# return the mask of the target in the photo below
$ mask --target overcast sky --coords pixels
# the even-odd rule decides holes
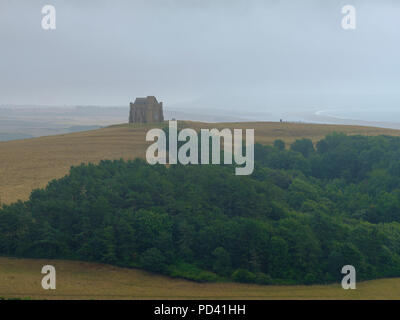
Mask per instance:
[[[393,107],[400,105],[400,45],[400,1],[380,0],[345,1],[331,0],[288,1],[276,0],[100,0],[93,1],[63,0],[0,0],[0,104],[89,105],[126,105],[137,96],[155,95],[167,105],[198,107],[245,108],[256,111],[272,108],[324,108],[350,106],[376,106],[380,103]],[[57,11],[57,30],[47,32],[41,28],[41,8],[47,4],[53,4]],[[355,5],[357,12],[357,30],[343,30],[341,26],[341,7],[347,4]]]

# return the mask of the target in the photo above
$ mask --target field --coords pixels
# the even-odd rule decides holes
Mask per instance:
[[[11,298],[52,299],[199,299],[398,299],[400,295],[400,279],[384,279],[357,283],[357,290],[343,290],[339,284],[321,286],[265,286],[229,283],[214,283],[210,284],[196,283],[179,279],[173,279],[137,270],[120,268],[101,264],[71,261],[0,258],[0,297]],[[42,275],[41,270],[46,263],[52,265],[56,268],[57,278],[57,290],[44,290],[41,286]]]
[[[145,140],[145,135],[150,126],[118,125],[101,129],[68,134],[4,142],[0,142],[0,200],[3,204],[28,199],[32,189],[44,187],[51,179],[63,177],[72,165],[77,165],[83,162],[97,162],[103,159],[132,159],[138,157],[144,157],[147,144]],[[224,123],[216,124],[193,122],[180,123],[180,126],[197,129],[204,128],[251,128],[255,129],[255,140],[263,144],[272,144],[274,140],[279,138],[290,144],[298,138],[310,138],[315,142],[334,131],[350,134],[376,135],[383,134],[400,136],[400,131],[370,127],[308,124],[260,122],[256,123]]]
[[[357,290],[343,290],[340,285],[316,286],[264,286],[228,283],[202,284],[159,276],[138,270],[117,268],[112,266],[82,262],[52,261],[4,258],[0,258],[0,297],[27,297],[35,299],[160,299],[309,299],[398,299],[400,295],[400,279],[386,279],[357,283]],[[19,199],[27,200],[32,189],[45,186],[51,179],[63,177],[72,165],[77,165],[83,162],[97,162],[102,159],[131,159],[144,156],[146,148],[145,133],[151,126],[117,125],[98,130],[0,143],[0,198],[3,203],[10,203]],[[369,127],[283,123],[234,123],[212,124],[185,122],[181,126],[196,128],[255,128],[256,142],[270,144],[278,138],[289,144],[299,138],[310,138],[315,142],[333,131],[351,134],[376,135],[382,134],[400,136],[400,131]],[[51,292],[43,290],[40,284],[42,277],[40,271],[44,264],[53,264],[57,270],[57,290]]]

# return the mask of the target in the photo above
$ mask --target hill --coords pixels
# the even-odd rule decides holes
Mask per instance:
[[[72,165],[91,162],[96,163],[103,159],[131,159],[144,156],[147,144],[145,140],[145,135],[150,126],[124,125],[118,125],[96,130],[67,134],[13,141],[0,142],[0,202],[9,203],[19,200],[27,200],[32,189],[45,187],[50,180],[64,176]],[[215,124],[195,122],[186,122],[181,125],[196,129],[203,128],[251,128],[255,129],[255,141],[264,144],[272,144],[275,139],[281,139],[290,144],[297,139],[308,138],[317,141],[326,135],[335,131],[348,134],[377,135],[383,134],[387,135],[400,136],[400,131],[396,130],[370,127],[333,125],[264,122],[234,123],[219,123]]]
[[[71,160],[76,161],[76,165],[82,162],[97,162],[102,159],[117,159],[121,158],[130,159],[136,157],[131,155],[127,145],[136,150],[136,156],[143,156],[146,147],[146,143],[143,143],[145,133],[148,127],[142,126],[130,126],[122,125],[120,126],[115,126],[94,132],[85,132],[89,135],[86,139],[75,137],[76,146],[70,139],[72,135],[68,135],[67,139],[61,140],[53,140],[41,141],[41,143],[36,145],[38,149],[41,149],[43,153],[50,150],[54,151],[58,149],[59,153],[56,158],[52,158],[53,154],[48,158],[57,159],[59,164],[62,161],[69,162],[71,166]],[[211,292],[215,289],[221,293],[219,294],[213,295],[214,298],[218,297],[227,298],[226,292],[238,292],[238,297],[266,298],[270,297],[295,298],[313,298],[317,297],[336,298],[346,293],[336,285],[330,286],[311,286],[307,287],[297,286],[269,286],[267,287],[251,285],[221,283],[213,284],[202,284],[194,283],[147,274],[150,277],[156,277],[160,283],[161,282],[167,281],[163,284],[168,287],[168,281],[175,282],[173,283],[171,288],[176,292],[176,298],[182,297],[191,298],[207,298],[202,295],[202,287],[207,288],[207,292]],[[245,125],[241,124],[229,124],[215,125],[192,123],[187,123],[184,127],[188,126],[198,128],[216,127],[221,128],[225,127],[234,128],[246,128],[247,125],[251,128],[256,128],[256,140],[264,144],[271,144],[275,139],[280,138],[290,143],[299,138],[311,138],[314,142],[322,137],[325,134],[320,132],[324,130],[317,130],[317,126],[310,129],[309,125],[291,124],[254,124],[254,123]],[[13,265],[10,261],[29,261],[29,268],[22,272],[17,280],[13,274],[9,277],[5,276],[0,283],[0,287],[7,287],[9,288],[3,291],[9,294],[22,295],[19,292],[11,290],[10,286],[11,280],[16,279],[16,284],[12,287],[16,288],[20,285],[24,286],[33,281],[25,279],[25,278],[31,269],[35,263],[34,261],[41,261],[39,260],[17,260],[4,258],[2,265],[6,266],[11,263],[11,267],[6,270],[5,268],[1,274],[12,274],[16,271],[18,273],[20,269],[17,265]],[[395,284],[398,280],[378,280],[380,281],[367,282],[359,284],[364,288],[365,283],[366,284],[374,283],[374,288],[366,286],[361,295],[352,293],[343,297],[347,297],[357,298],[364,297],[376,298],[380,297],[376,293],[377,288],[381,288],[381,284],[389,297],[391,294],[391,285],[396,286]],[[375,128],[349,127],[338,128],[337,126],[329,126],[330,128],[322,126],[326,130],[332,129],[325,133],[329,133],[333,131],[346,132],[349,134],[358,134],[358,133],[370,135],[386,134],[387,135],[399,135],[397,131],[393,130],[387,130]],[[99,282],[93,285],[81,292],[81,295],[85,296],[84,292],[88,292],[88,297],[92,295],[91,293],[95,294],[96,297],[100,298],[104,297],[98,293],[98,289],[111,284],[103,280]],[[174,288],[175,283],[181,283],[182,281],[189,286],[193,284],[192,291],[188,291],[182,295],[178,295],[179,289]],[[68,262],[56,262],[61,264],[66,263],[68,266],[63,271],[64,275],[72,273],[71,277],[75,279],[79,278],[79,272],[75,273],[73,265]],[[391,242],[397,237],[395,233],[388,233],[387,239],[382,240],[389,246],[390,250],[397,250],[396,244]],[[33,165],[36,165],[35,172],[46,171],[47,167],[42,165],[41,167],[40,157],[46,158],[43,154],[38,152],[36,155],[38,162],[32,162]],[[324,210],[324,208],[317,208],[311,203],[307,203],[307,206],[299,206],[298,210],[303,211],[303,207],[307,210]],[[123,280],[117,284],[119,285],[112,285],[111,292],[115,287],[116,292],[126,292],[123,288],[118,287],[121,283],[125,284],[129,283],[129,280]],[[337,174],[347,180],[349,173],[339,168],[337,172],[332,172],[334,178]],[[137,271],[105,266],[106,269],[111,268],[110,270],[118,270],[117,273],[122,273],[129,271],[135,272]],[[24,289],[21,292],[26,293],[32,292],[28,295],[32,297],[36,295],[39,297],[43,294],[36,291],[31,291]],[[373,214],[377,211],[372,210],[371,212],[367,211],[361,214],[367,213],[367,215],[372,222],[376,218]],[[369,160],[376,161],[369,157],[370,156],[365,157],[361,155],[360,160],[365,161],[366,159],[365,165],[369,166]],[[343,140],[353,143],[353,142],[360,147],[360,138],[354,137],[357,139]],[[393,230],[382,225],[382,229],[377,231],[386,233]],[[388,152],[393,149],[397,149],[397,144],[394,144],[392,148],[387,144],[384,145]],[[100,266],[97,264],[92,264],[75,262],[84,266],[90,266],[87,268],[91,269],[91,266]],[[120,147],[120,150],[113,149],[121,140],[126,142]],[[36,199],[42,201],[44,194],[40,192],[36,194]],[[275,163],[275,158],[265,158],[269,167],[273,161]],[[375,144],[383,140],[375,139],[371,140],[371,145],[380,146]],[[360,184],[359,192],[366,192],[365,185]],[[156,293],[161,291],[154,289],[150,295],[153,297],[158,297]],[[283,126],[293,126],[297,126],[297,128],[291,128],[286,132]],[[353,177],[362,182],[364,174],[360,176],[355,176]],[[66,173],[62,174],[62,170],[56,173],[63,175],[68,172],[69,165],[64,169]],[[297,195],[293,193],[296,197],[294,198],[293,207],[295,209],[297,201]],[[145,293],[138,288],[135,289],[140,290],[139,296],[144,297]],[[368,232],[369,226],[363,225],[368,229],[360,230],[363,233]],[[128,298],[136,293],[127,292],[126,296]],[[389,222],[394,220],[392,216],[388,215],[387,218]],[[304,167],[299,169],[305,173],[306,173],[308,169]],[[53,162],[53,169],[60,169],[55,164],[57,162]],[[341,148],[338,154],[347,154]],[[280,135],[273,134],[274,130],[280,131]],[[44,138],[28,140],[26,141],[32,141],[43,140]],[[146,273],[141,272],[140,278],[144,278]],[[333,189],[326,189],[330,191],[325,195],[329,195]],[[65,297],[69,297],[67,293],[61,293]],[[396,141],[388,139],[387,142],[391,143]],[[369,250],[368,247],[364,248],[359,247],[362,250]],[[395,158],[399,158],[395,154],[390,154]],[[397,274],[388,274],[388,276],[397,276]],[[95,144],[100,149],[92,148]],[[102,151],[104,153],[109,152],[106,156],[102,155]],[[20,173],[16,168],[14,174]],[[87,281],[91,276],[86,275]],[[129,138],[135,137],[133,138],[134,144]],[[22,151],[15,147],[15,151]],[[377,179],[383,175],[376,175]],[[397,263],[396,256],[393,262]],[[340,253],[341,247],[337,247]],[[386,254],[383,258],[389,258]],[[151,287],[150,282],[146,286]],[[374,155],[376,150],[371,150],[375,152],[370,155]],[[70,153],[70,157],[68,157],[68,150]],[[52,179],[54,177],[50,177],[47,181]],[[357,241],[360,239],[356,238],[353,240]],[[125,297],[123,293],[120,298]],[[7,154],[6,150],[2,155]],[[329,159],[329,154],[327,154],[327,159]],[[53,191],[59,192],[55,188]],[[346,229],[347,233],[351,229]],[[46,151],[46,145],[49,146]],[[104,149],[105,147],[109,147],[109,149]],[[7,163],[11,165],[12,161]],[[326,172],[324,169],[320,172]],[[339,196],[339,193],[333,196]],[[82,270],[86,267],[83,267],[79,270]],[[352,223],[349,219],[348,222],[352,224]],[[296,133],[294,129],[298,129]],[[45,137],[49,139],[53,137]],[[60,157],[64,154],[64,158]],[[388,183],[388,187],[392,188]],[[36,200],[35,204],[39,204]],[[121,278],[125,279],[125,275]],[[114,135],[109,133],[114,132]],[[61,139],[61,136],[56,137]],[[364,138],[364,143],[367,142]],[[79,174],[74,176],[79,177]],[[140,136],[143,140],[139,139]],[[102,135],[98,133],[102,132]],[[35,159],[32,156],[31,159]],[[84,157],[87,160],[83,160]],[[324,161],[320,163],[326,163]],[[393,167],[393,170],[397,168]],[[310,180],[311,183],[314,180]],[[351,201],[349,204],[353,204]],[[358,289],[357,292],[361,292]],[[7,232],[5,234],[7,237]],[[0,296],[2,295],[0,291]],[[256,295],[256,293],[261,295]],[[275,212],[276,210],[271,211]]]

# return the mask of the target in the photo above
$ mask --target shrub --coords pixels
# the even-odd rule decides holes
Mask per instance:
[[[233,271],[232,277],[236,282],[249,283],[254,283],[256,279],[256,278],[255,274],[245,269],[237,269],[234,273]]]

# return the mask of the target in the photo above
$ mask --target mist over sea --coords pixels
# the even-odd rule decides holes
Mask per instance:
[[[351,108],[332,108],[321,110],[316,112],[316,115],[332,117],[339,119],[347,119],[367,121],[376,122],[374,121],[387,122],[400,122],[400,105],[397,107],[383,107],[373,108],[357,107],[355,106]]]

